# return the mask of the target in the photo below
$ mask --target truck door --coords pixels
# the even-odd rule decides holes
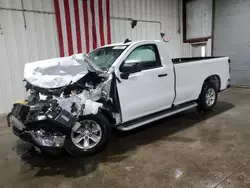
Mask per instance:
[[[122,122],[124,122],[138,118],[163,110],[171,107],[175,95],[174,88],[174,78],[173,67],[171,63],[166,63],[165,65],[163,55],[161,58],[156,44],[144,44],[142,45],[136,44],[130,51],[129,55],[125,59],[121,65],[119,71],[121,83],[117,83],[117,85],[120,103],[122,115]]]

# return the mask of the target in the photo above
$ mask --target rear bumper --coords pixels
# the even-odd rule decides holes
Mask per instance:
[[[229,78],[226,84],[225,88],[224,88],[218,91],[221,92],[222,92],[226,90],[231,87],[230,80]]]
[[[17,118],[13,115],[9,114],[7,118],[9,118],[7,120],[12,127],[12,129],[13,133],[21,139],[25,141],[33,144],[39,147],[45,147],[58,148],[62,148],[64,145],[65,137],[67,136],[63,135],[49,135],[39,130],[38,131],[30,130],[29,131],[25,130],[25,125]]]

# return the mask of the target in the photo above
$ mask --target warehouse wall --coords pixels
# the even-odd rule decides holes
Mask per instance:
[[[161,22],[162,26],[162,30],[170,37],[170,46],[172,50],[170,53],[172,57],[187,56],[191,56],[191,51],[190,44],[184,44],[182,37],[182,0],[111,0],[111,23],[112,41],[117,42],[123,42],[127,38],[131,38],[132,40],[151,39],[160,39],[160,25],[156,23],[142,23],[138,22],[137,26],[133,29],[131,29],[131,21],[119,20],[118,21],[117,17],[122,18],[129,18],[142,20],[155,21]],[[179,27],[177,26],[181,26],[180,34],[178,31]],[[178,3],[179,5],[179,11],[178,8]]]
[[[55,17],[54,4],[54,0],[23,0],[23,8],[29,10],[24,12],[25,20],[22,11],[18,11],[22,8],[21,0],[0,0],[0,55],[1,59],[0,78],[0,114],[9,112],[14,101],[25,98],[26,93],[22,84],[24,63],[57,57],[59,57],[59,48],[57,31]],[[182,19],[178,19],[178,0],[110,0],[111,6],[111,17],[126,17],[135,19],[146,20],[161,22],[162,28],[170,38],[170,44],[172,50],[170,52],[172,57],[181,56],[190,56],[191,52],[190,44],[182,44],[182,30],[178,34],[178,25],[182,26]],[[160,27],[159,23],[144,23],[138,22],[137,26],[132,31],[130,21],[120,20],[112,18],[111,22],[112,42],[122,42],[128,37],[134,40],[145,39],[160,39]],[[181,5],[180,5],[179,17],[182,18]]]
[[[0,114],[5,113],[9,111],[14,101],[24,99],[25,95],[25,91],[22,83],[24,63],[56,57],[58,56],[58,46],[54,11],[53,0],[23,0],[23,9],[42,11],[37,13],[31,12],[24,12],[25,16],[25,20],[24,20],[22,11],[12,10],[15,9],[21,9],[21,0],[0,0],[0,7],[9,9],[11,10],[0,10],[0,55],[1,59],[0,78]],[[52,12],[52,14],[44,13],[45,12]]]

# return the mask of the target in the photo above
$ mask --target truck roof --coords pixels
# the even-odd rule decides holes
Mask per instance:
[[[143,42],[148,42],[159,43],[163,41],[159,40],[137,40],[139,41],[135,41],[124,43],[114,43],[103,46],[102,47],[116,46],[123,45],[128,45],[135,44]]]

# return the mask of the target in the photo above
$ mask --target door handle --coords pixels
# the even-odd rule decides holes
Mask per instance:
[[[169,74],[165,73],[163,74],[159,74],[158,77],[164,77],[168,75]]]

